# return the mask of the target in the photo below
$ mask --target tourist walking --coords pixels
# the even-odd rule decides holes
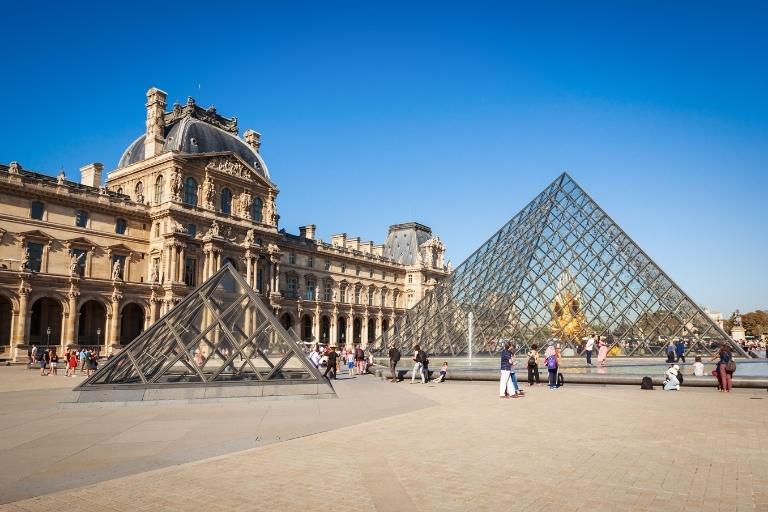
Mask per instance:
[[[414,353],[412,359],[414,361],[414,365],[412,371],[411,385],[415,382],[415,379],[417,372],[420,374],[422,384],[426,383],[424,374],[423,369],[423,358],[422,351],[418,343],[414,348]]]
[[[355,373],[355,354],[354,350],[350,350],[348,353],[347,358],[347,362],[348,376],[350,377],[354,377]]]
[[[550,342],[546,352],[545,353],[545,362],[548,372],[548,381],[549,389],[553,390],[557,389],[557,378],[559,363],[556,350],[554,346],[554,342]]]
[[[605,366],[606,361],[608,352],[608,348],[607,344],[603,341],[602,337],[599,337],[598,346],[598,366],[602,367]]]
[[[360,346],[357,346],[355,353],[355,360],[357,367],[357,372],[361,375],[366,373],[366,358],[364,349]]]
[[[587,340],[585,344],[584,351],[586,358],[586,363],[588,366],[592,366],[592,353],[595,345],[595,341],[593,335],[590,335]]]
[[[401,357],[401,351],[395,347],[394,343],[390,343],[389,348],[389,360],[391,375],[391,379],[393,383],[397,381],[397,365]]]
[[[77,350],[73,350],[68,353],[67,358],[67,372],[69,376],[74,377],[76,376],[77,366]]]
[[[80,367],[81,373],[86,373],[86,364],[88,352],[86,348],[82,348],[79,353],[78,356],[80,363]]]
[[[531,347],[527,354],[528,359],[527,363],[528,375],[528,380],[529,386],[534,386],[534,379],[536,384],[540,384],[539,364],[539,360],[538,345],[534,343]]]
[[[717,358],[719,359],[715,369],[719,384],[719,390],[722,392],[730,392],[732,389],[732,377],[736,369],[736,364],[732,354],[730,346],[726,344],[722,344],[719,353],[713,359]]]
[[[675,343],[675,347],[676,363],[681,361],[685,364],[685,342],[679,338]]]
[[[323,376],[330,379],[336,380],[336,371],[337,361],[338,355],[335,350],[335,347],[331,346],[326,354],[327,358],[327,363],[326,369]],[[331,374],[331,377],[328,377],[329,373]]]
[[[312,351],[309,357],[310,361],[313,365],[315,368],[319,368],[321,357],[319,350],[319,347],[315,347]]]
[[[511,354],[510,361],[510,378],[514,390],[514,394],[513,398],[521,397],[524,396],[524,392],[520,387],[518,381],[516,377],[516,361],[514,356],[515,352],[515,347],[510,345],[509,349]]]
[[[58,363],[59,358],[56,352],[56,349],[51,349],[49,355],[50,365],[49,376],[53,376],[57,375],[57,371]]]
[[[47,364],[47,359],[48,355],[46,350],[41,347],[39,347],[36,354],[37,362],[39,366],[40,370],[40,375],[43,376],[47,374],[45,372]]]
[[[500,370],[499,393],[499,397],[503,399],[516,396],[510,376],[511,370],[511,363],[512,355],[510,350],[511,346],[511,343],[506,343],[500,354]]]

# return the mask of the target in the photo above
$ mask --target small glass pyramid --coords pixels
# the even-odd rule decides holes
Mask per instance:
[[[417,342],[430,354],[463,357],[469,354],[471,322],[473,356],[496,355],[505,341],[513,342],[517,353],[526,353],[535,342],[542,350],[549,340],[559,342],[565,355],[579,354],[588,335],[602,336],[613,356],[661,356],[670,341],[683,340],[687,352],[709,354],[716,352],[722,343],[728,343],[741,355],[742,349],[671,280],[591,198],[571,177],[563,173],[418,303],[394,323],[390,330],[377,340],[377,347],[384,355],[390,342],[408,353]]]
[[[319,393],[333,392],[330,384],[311,363],[292,337],[283,328],[267,306],[232,266],[228,264],[193,291],[168,313],[75,389],[75,391],[88,391],[97,388],[161,388],[168,385],[185,386],[259,385],[268,384],[317,384],[324,388]],[[292,394],[284,391],[278,394]]]

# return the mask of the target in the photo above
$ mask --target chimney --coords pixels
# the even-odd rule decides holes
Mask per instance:
[[[312,224],[308,225],[299,227],[300,237],[310,240],[314,240],[315,238],[316,225]]]
[[[95,162],[87,165],[80,168],[81,178],[81,184],[96,188],[101,187],[101,182],[103,167],[102,163]]]
[[[244,132],[244,141],[250,146],[258,153],[260,152],[261,140],[261,134],[255,131],[249,129]]]
[[[146,107],[147,111],[146,124],[146,131],[144,143],[145,147],[145,159],[159,154],[163,151],[165,126],[164,117],[167,97],[166,93],[152,86],[147,92],[147,100]]]

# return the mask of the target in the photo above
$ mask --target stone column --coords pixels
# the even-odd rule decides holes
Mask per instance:
[[[185,278],[185,250],[186,244],[181,244],[179,250],[179,268],[178,272],[179,282],[183,282]]]
[[[252,259],[251,255],[250,250],[246,250],[245,256],[246,272],[246,280],[249,286],[253,288],[252,275]]]
[[[74,345],[76,342],[77,307],[77,299],[80,294],[79,291],[72,289],[68,294],[68,305],[69,313],[62,337],[62,346],[65,347],[69,345]]]
[[[329,336],[328,343],[332,345],[336,344],[337,337],[338,333],[337,328],[338,312],[334,310],[330,319],[330,323]]]
[[[29,305],[28,301],[31,290],[24,282],[19,289],[19,309],[15,325],[16,328],[13,337],[13,345],[26,345],[27,343],[26,336]]]
[[[111,297],[111,306],[112,312],[109,324],[109,337],[105,336],[105,353],[109,353],[111,347],[119,346],[120,340],[119,332],[120,326],[120,302],[122,298],[122,294],[115,290]]]

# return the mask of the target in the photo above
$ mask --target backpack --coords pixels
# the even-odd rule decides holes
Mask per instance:
[[[401,353],[399,349],[395,348],[395,352],[394,352],[392,360],[395,362],[399,362],[399,361],[401,357]]]
[[[428,366],[429,362],[428,353],[427,355],[426,351],[422,351],[420,355],[421,361],[423,365]]]
[[[680,385],[684,384],[683,383],[684,378],[683,377],[682,371],[678,371],[676,377],[677,378]]]
[[[558,368],[557,359],[555,355],[551,355],[546,358],[546,365],[548,369],[556,369]]]
[[[644,390],[652,390],[654,389],[653,384],[651,377],[647,376],[646,376],[642,378],[641,385],[641,389]]]
[[[725,369],[727,373],[734,373],[736,370],[736,363],[732,356],[731,356],[729,360],[727,361],[725,365]]]
[[[536,360],[534,355],[530,355],[527,363],[529,367],[532,367],[536,365]]]

